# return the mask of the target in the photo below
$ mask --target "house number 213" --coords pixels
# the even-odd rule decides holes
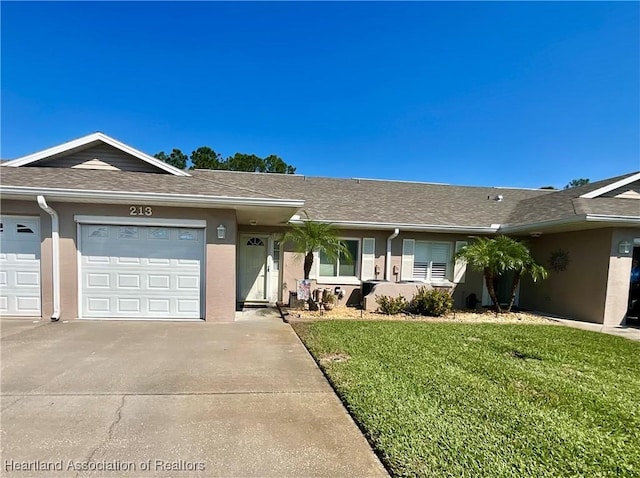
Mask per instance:
[[[151,207],[149,206],[129,206],[129,212],[130,216],[152,216],[153,212]]]

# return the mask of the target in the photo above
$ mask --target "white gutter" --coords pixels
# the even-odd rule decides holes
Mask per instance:
[[[45,188],[22,186],[10,186],[2,185],[0,189],[0,193],[4,195],[14,195],[23,196],[44,195],[61,199],[86,199],[112,201],[116,200],[145,202],[149,204],[156,202],[171,202],[183,204],[196,205],[255,206],[266,206],[299,207],[304,206],[304,201],[300,200],[269,198],[254,198],[223,196],[212,196],[183,194],[113,191],[86,190],[57,188]]]
[[[390,280],[391,272],[391,262],[392,252],[391,250],[392,240],[396,238],[399,234],[400,230],[399,228],[395,228],[392,234],[387,238],[386,251],[385,274],[384,278],[386,281]]]
[[[392,223],[374,222],[356,221],[314,220],[316,222],[326,223],[331,224],[340,229],[356,229],[379,230],[386,230],[398,228],[404,231],[420,231],[441,232],[462,233],[473,234],[486,233],[488,234],[497,232],[501,226],[500,224],[491,224],[491,226],[470,226],[448,225],[413,224],[403,223]],[[293,224],[303,224],[305,221],[293,216],[289,222]]]
[[[558,226],[570,225],[580,223],[593,222],[617,223],[622,225],[629,224],[640,224],[640,216],[596,215],[598,214],[583,214],[563,218],[519,225],[511,226],[505,226],[500,229],[500,232],[505,234],[522,232]]]
[[[53,313],[51,317],[51,321],[58,321],[60,318],[60,262],[59,239],[59,218],[57,212],[48,205],[44,196],[38,194],[37,199],[39,207],[49,214],[51,218],[52,246],[52,256],[53,268],[52,273],[53,295]]]

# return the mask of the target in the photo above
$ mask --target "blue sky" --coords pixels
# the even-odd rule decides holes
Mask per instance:
[[[502,3],[362,3],[223,3],[81,2],[59,3],[1,2],[2,158],[14,158],[99,130],[150,154],[178,147],[187,153],[206,144],[225,156],[235,153],[277,154],[303,174],[342,177],[364,177],[484,185],[535,187],[550,185],[561,187],[573,178],[586,177],[592,181],[640,169],[640,4],[636,2]]]

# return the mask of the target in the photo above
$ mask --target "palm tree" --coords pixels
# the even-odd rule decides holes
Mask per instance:
[[[335,260],[339,257],[350,262],[351,258],[350,252],[344,242],[340,240],[335,229],[332,224],[318,222],[311,220],[305,211],[306,220],[301,225],[293,224],[291,230],[285,233],[282,237],[282,242],[292,242],[294,251],[299,254],[304,254],[304,279],[309,279],[310,272],[314,261],[314,252],[324,253],[331,260]]]
[[[483,272],[487,289],[494,305],[499,312],[503,312],[495,290],[495,282],[504,272],[513,271],[513,277],[510,300],[506,312],[510,312],[514,302],[517,287],[523,274],[529,275],[534,282],[547,277],[547,272],[545,268],[535,262],[528,248],[522,243],[504,235],[493,238],[477,237],[475,242],[462,248],[456,255],[456,259],[463,260],[474,270]]]

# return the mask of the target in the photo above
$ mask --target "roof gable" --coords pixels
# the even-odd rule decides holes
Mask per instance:
[[[606,194],[612,191],[623,188],[635,182],[640,181],[640,171],[618,180],[614,180],[596,189],[580,195],[580,198],[592,199]],[[622,193],[629,189],[629,188],[619,191]]]
[[[158,170],[177,176],[190,176],[190,174],[116,140],[100,132],[97,132],[78,139],[22,157],[5,163],[4,167],[18,167],[32,165],[34,166],[41,162],[52,162],[94,147],[105,145],[143,163],[146,168]],[[87,158],[90,161],[95,158]]]

